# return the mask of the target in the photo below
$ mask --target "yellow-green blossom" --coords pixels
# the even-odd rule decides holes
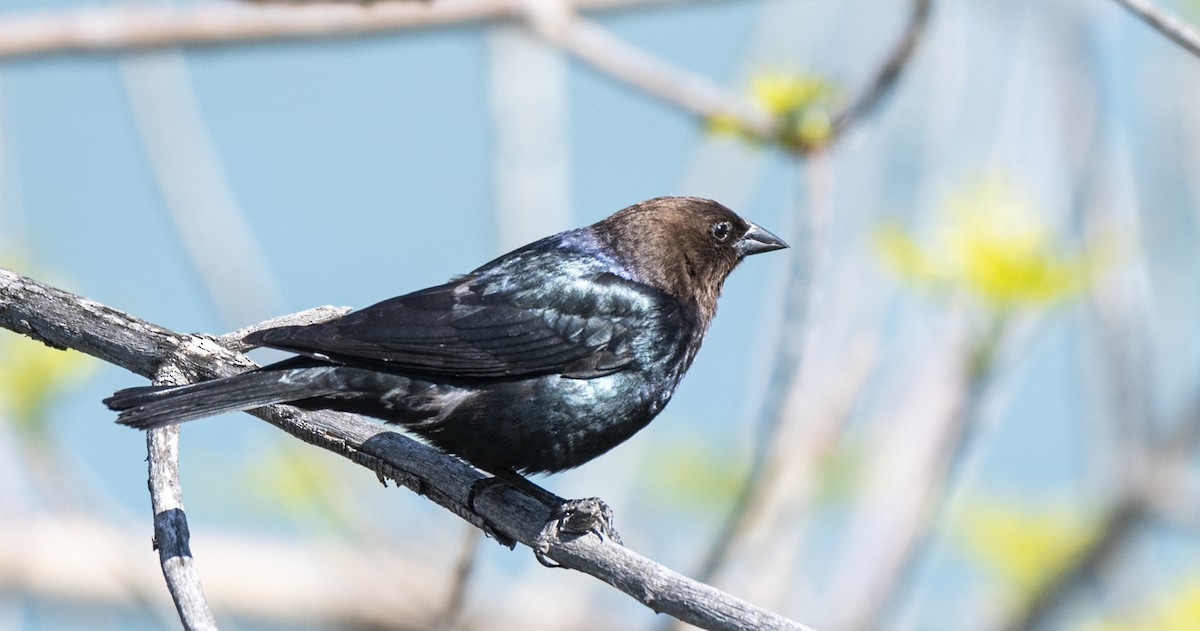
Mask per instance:
[[[753,74],[749,79],[750,93],[754,100],[772,114],[780,117],[789,115],[797,111],[828,101],[834,94],[833,88],[825,78],[813,75],[775,71],[764,71]]]
[[[1104,258],[1099,248],[1081,252],[1064,250],[1048,224],[1032,211],[1027,204],[1000,184],[988,183],[974,188],[948,203],[948,220],[936,230],[934,238],[922,242],[897,226],[886,226],[877,233],[877,243],[887,263],[913,284],[938,289],[964,292],[974,296],[986,305],[1001,310],[1024,306],[1047,305],[1085,289]]]
[[[1061,502],[1032,503],[1024,501],[981,500],[966,506],[959,537],[969,555],[981,563],[1008,587],[1017,599],[1023,600],[1032,596],[1092,541],[1096,533],[1096,519],[1085,511]]]
[[[744,122],[732,114],[723,114],[710,117],[708,127],[711,132],[738,135],[749,141],[771,140],[792,151],[806,151],[820,147],[829,139],[832,132],[832,109],[836,94],[834,87],[825,77],[792,72],[764,71],[753,74],[749,79],[749,94],[752,100],[774,119],[775,132],[772,138],[764,138],[746,126]]]

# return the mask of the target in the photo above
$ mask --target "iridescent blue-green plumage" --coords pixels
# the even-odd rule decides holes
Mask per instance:
[[[646,425],[667,403],[696,353],[714,312],[723,280],[745,255],[786,247],[782,241],[713,201],[694,198],[655,198],[619,212],[597,224],[548,237],[500,257],[451,282],[387,300],[324,324],[271,328],[248,335],[246,342],[295,352],[298,357],[232,377],[180,387],[127,389],[105,401],[120,413],[119,423],[146,428],[275,403],[358,412],[398,424],[481,468],[492,471],[551,472],[577,466],[612,448]]]

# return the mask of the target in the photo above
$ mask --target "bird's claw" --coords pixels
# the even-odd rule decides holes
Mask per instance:
[[[475,499],[480,493],[497,486],[508,486],[505,481],[494,477],[486,477],[478,480],[473,483],[467,495],[466,503],[469,511],[473,514],[480,517],[481,527],[485,534],[511,550],[515,548],[516,541],[512,538],[499,532],[485,518],[481,517],[475,507]]]
[[[573,538],[589,533],[594,533],[603,540],[607,539],[618,544],[623,543],[613,524],[613,510],[599,498],[584,498],[564,502],[555,508],[538,537],[533,550],[538,561],[546,567],[561,567],[561,564],[549,559],[548,555],[553,544],[564,537]]]
[[[560,531],[575,535],[593,532],[602,539],[608,539],[618,544],[622,544],[621,538],[613,525],[613,510],[599,498],[592,497],[568,501],[559,506],[555,514],[560,524]]]

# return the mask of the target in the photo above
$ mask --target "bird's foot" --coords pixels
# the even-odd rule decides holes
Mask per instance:
[[[534,547],[535,558],[546,567],[558,567],[562,565],[548,558],[553,543],[564,538],[573,538],[593,532],[602,539],[607,539],[619,544],[623,543],[613,524],[613,510],[599,498],[584,498],[565,501],[553,509],[550,520],[544,526]]]
[[[557,563],[549,559],[548,555],[554,544],[564,539],[571,539],[593,532],[599,537],[621,544],[621,539],[613,525],[613,510],[599,498],[590,498],[566,500],[532,483],[514,472],[504,470],[495,472],[495,477],[480,479],[473,484],[468,494],[467,505],[472,512],[478,515],[474,505],[475,498],[484,492],[498,486],[508,486],[522,492],[538,501],[550,510],[549,519],[541,530],[533,548],[535,555],[539,562],[548,567],[558,567]],[[504,536],[483,519],[482,524],[486,533],[511,548],[516,544],[510,537]]]
[[[475,507],[475,499],[481,493],[498,486],[509,486],[506,481],[495,477],[485,477],[474,482],[469,490],[466,502],[469,511],[478,516],[479,514]],[[499,532],[484,518],[480,516],[482,529],[486,535],[491,537],[511,550],[515,548],[516,541],[512,538]]]

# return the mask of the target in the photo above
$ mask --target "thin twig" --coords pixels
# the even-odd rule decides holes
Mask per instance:
[[[154,429],[146,434],[148,455],[149,481],[154,527],[154,546],[157,550],[164,577],[184,627],[190,631],[204,631],[218,629],[208,604],[189,544],[190,534],[182,502],[182,492],[178,475],[178,426]]]
[[[623,40],[593,21],[580,17],[571,5],[550,0],[525,0],[526,14],[530,27],[549,41],[600,71],[622,82],[704,119],[722,115],[735,115],[756,133],[766,137],[773,135],[775,123],[763,112],[738,95],[727,90],[707,77],[670,63]]]
[[[158,551],[165,580],[184,627],[190,631],[205,631],[217,628],[205,595],[200,577],[190,550],[190,534],[184,509],[178,462],[179,426],[162,427],[146,433],[149,482],[154,528],[154,546]],[[155,384],[180,385],[190,381],[185,371],[168,359],[153,376]],[[273,321],[281,326],[285,321],[294,320],[296,316],[286,316]],[[302,312],[301,319],[307,321],[310,312]]]
[[[577,535],[546,527],[551,513],[542,503],[511,487],[499,487],[469,498],[483,476],[472,467],[433,448],[354,415],[326,411],[306,412],[282,404],[250,412],[308,443],[330,450],[374,471],[381,478],[393,480],[430,499],[483,530],[543,551],[545,556],[564,567],[592,574],[653,609],[706,629],[809,629],[802,625],[679,574],[616,543],[588,532]],[[209,379],[241,372],[254,363],[207,338],[176,333],[113,309],[0,268],[0,325],[58,348],[73,348],[145,376],[156,375],[164,363],[169,362],[191,379]]]
[[[1115,0],[1144,22],[1194,55],[1200,56],[1200,33],[1183,19],[1163,9],[1159,8],[1147,0]]]
[[[832,118],[832,137],[835,138],[847,132],[873,112],[890,92],[908,65],[926,31],[933,5],[933,0],[914,0],[908,22],[904,31],[872,79],[858,96],[843,110]]]
[[[153,430],[146,433],[148,477],[154,528],[154,548],[158,551],[160,563],[168,589],[175,603],[181,621],[187,631],[202,631],[215,630],[217,626],[206,599],[198,570],[190,549],[190,533],[184,508],[182,489],[179,477],[179,426],[171,426]],[[155,384],[179,385],[187,382],[186,376],[170,362],[165,362],[154,377]]]

